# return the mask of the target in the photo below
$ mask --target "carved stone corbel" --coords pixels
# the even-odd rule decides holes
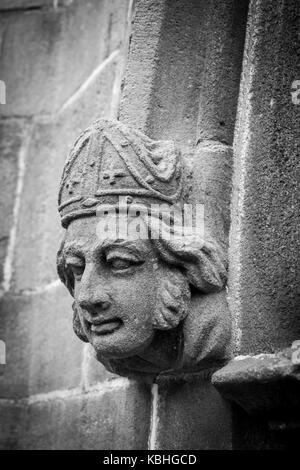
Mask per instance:
[[[117,121],[101,119],[92,124],[77,140],[65,165],[59,193],[59,211],[66,234],[58,255],[58,274],[74,298],[74,329],[79,338],[92,344],[98,360],[110,370],[124,376],[152,376],[194,371],[223,364],[228,355],[228,346],[231,336],[231,324],[224,291],[227,278],[227,259],[226,248],[214,234],[205,216],[195,228],[195,216],[191,227],[186,231],[185,204],[193,203],[189,181],[189,173],[180,153],[172,141],[155,141]]]

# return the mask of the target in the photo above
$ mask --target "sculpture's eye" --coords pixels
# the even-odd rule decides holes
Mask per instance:
[[[73,275],[75,280],[80,280],[83,274],[85,268],[85,264],[84,261],[79,258],[68,258],[66,261],[67,268],[71,271]]]
[[[106,261],[113,270],[118,271],[124,271],[135,266],[142,264],[145,260],[142,260],[138,257],[133,255],[116,253],[109,253],[106,258]]]
[[[111,268],[118,270],[126,269],[133,265],[135,263],[133,263],[129,260],[127,260],[119,258],[115,258],[110,261]]]

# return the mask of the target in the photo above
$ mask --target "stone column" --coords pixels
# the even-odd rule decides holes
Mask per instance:
[[[250,1],[249,14],[234,147],[234,168],[230,249],[229,302],[233,316],[235,337],[235,355],[241,356],[215,375],[215,383],[225,396],[240,404],[249,413],[244,413],[239,407],[236,411],[235,446],[239,448],[284,448],[299,441],[299,368],[295,341],[300,339],[300,287],[299,264],[300,260],[299,213],[300,202],[299,189],[300,166],[299,153],[299,94],[296,81],[300,79],[299,54],[299,1],[273,2],[268,0]]]
[[[205,222],[208,230],[227,246],[231,179],[231,151],[241,69],[247,11],[247,2],[229,0],[222,2],[212,1],[162,0],[137,0],[136,11],[128,61],[124,82],[120,112],[120,119],[156,139],[173,139],[181,146],[185,157],[195,169],[192,184],[193,203],[205,203]],[[196,449],[231,448],[231,422],[230,407],[210,384],[210,370],[197,374],[174,378],[158,378],[152,388],[152,420],[149,441],[149,449]],[[219,308],[217,300],[213,308]]]

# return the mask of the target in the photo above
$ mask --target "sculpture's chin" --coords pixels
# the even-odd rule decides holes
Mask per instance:
[[[152,379],[159,374],[168,371],[174,371],[181,368],[181,361],[183,350],[183,344],[182,323],[175,328],[168,330],[156,330],[150,343],[144,341],[142,347],[134,353],[132,349],[127,355],[113,357],[113,355],[107,356],[102,355],[96,351],[96,358],[111,372],[124,376],[135,378],[142,378],[143,380],[147,377]]]
[[[149,347],[153,339],[154,333],[152,330],[142,337],[134,334],[129,335],[126,326],[122,324],[111,325],[111,330],[107,332],[103,333],[104,329],[101,333],[97,332],[89,332],[89,341],[92,345],[96,353],[98,359],[104,358],[109,359],[116,359],[127,358],[143,352]]]

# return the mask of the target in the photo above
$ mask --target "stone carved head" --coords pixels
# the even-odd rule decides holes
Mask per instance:
[[[119,122],[101,119],[97,121],[82,134],[75,144],[65,165],[59,192],[59,209],[63,226],[67,231],[57,257],[59,276],[74,298],[73,308],[74,312],[73,321],[74,331],[81,340],[91,343],[95,351],[97,359],[109,369],[122,375],[155,375],[162,372],[194,369],[202,366],[206,359],[222,359],[228,336],[228,324],[221,320],[219,327],[215,311],[206,318],[204,311],[201,315],[200,301],[222,290],[226,281],[226,265],[224,253],[213,240],[207,240],[192,233],[176,236],[175,211],[165,217],[166,209],[175,207],[177,216],[181,213],[186,197],[185,190],[185,169],[179,153],[171,141],[154,141]],[[126,230],[121,233],[119,225],[122,216],[123,230],[125,221]],[[199,299],[197,305],[192,304],[195,297]]]

